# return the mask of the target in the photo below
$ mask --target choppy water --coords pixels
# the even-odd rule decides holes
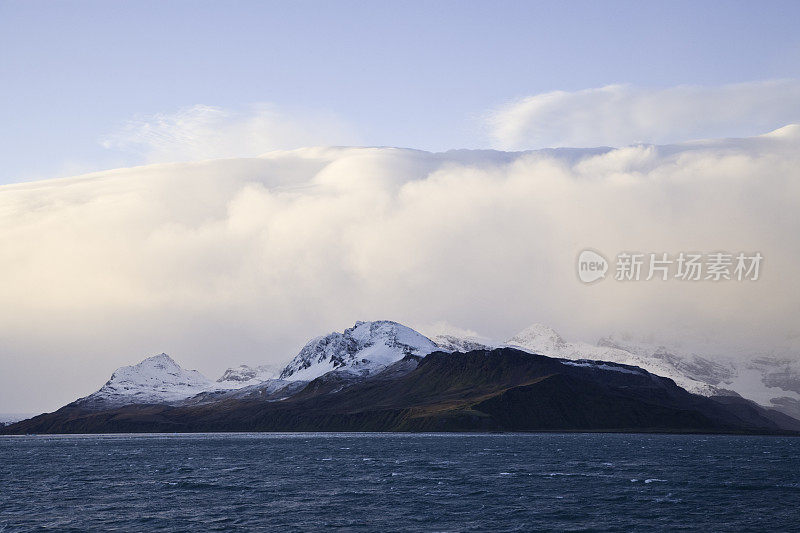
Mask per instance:
[[[245,530],[305,531],[328,528],[363,531],[423,531],[646,530],[729,531],[800,530],[800,438],[597,434],[464,435],[352,434],[231,434],[209,435],[36,436],[0,438],[0,532],[35,529],[168,531]]]

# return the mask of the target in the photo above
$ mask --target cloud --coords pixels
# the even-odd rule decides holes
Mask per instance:
[[[651,89],[619,84],[571,92],[557,91],[530,96],[500,107],[486,116],[490,134],[495,145],[503,149],[528,149],[552,146],[623,146],[636,143],[669,143],[692,139],[757,135],[800,120],[800,80],[785,80],[744,83],[713,87],[682,86],[660,89]]]
[[[411,324],[453,324],[500,340],[533,322],[548,323],[569,338],[593,340],[609,332],[702,329],[720,342],[762,346],[797,329],[800,251],[800,128],[792,126],[769,135],[745,139],[616,149],[522,152],[463,151],[439,153],[387,148],[320,148],[273,152],[262,157],[153,165],[63,179],[0,187],[0,385],[0,404],[10,411],[53,408],[97,388],[116,367],[165,350],[185,365],[216,377],[227,366],[243,363],[283,363],[309,338],[366,319],[392,319]],[[574,268],[578,251],[588,247],[612,257],[618,252],[759,251],[765,256],[761,279],[750,283],[617,282],[609,279],[587,286],[579,282]]]
[[[106,148],[132,153],[148,163],[204,160],[217,158],[250,157],[275,150],[296,148],[304,146],[358,144],[357,136],[346,122],[332,113],[287,113],[270,104],[256,104],[243,111],[238,111],[203,105],[197,105],[182,109],[174,113],[158,114],[137,118],[126,123],[117,131],[102,139],[101,144]]]

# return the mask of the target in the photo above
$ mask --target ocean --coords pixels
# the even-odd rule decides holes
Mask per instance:
[[[232,434],[33,436],[0,437],[0,532],[48,529],[60,531],[312,531],[331,528],[349,531],[776,531],[800,530],[800,439],[788,437],[608,434]]]

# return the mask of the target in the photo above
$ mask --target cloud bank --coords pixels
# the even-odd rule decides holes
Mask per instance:
[[[126,123],[117,131],[100,140],[103,147],[136,154],[143,162],[151,163],[204,160],[208,159],[256,156],[271,151],[318,145],[345,145],[358,144],[359,140],[349,125],[334,113],[317,112],[313,113],[301,112],[289,113],[269,104],[256,104],[245,110],[239,111],[204,105],[197,105],[185,108],[173,113],[161,113],[137,118]]]
[[[486,117],[492,141],[500,148],[513,150],[555,146],[623,146],[638,143],[669,143],[693,139],[755,135],[776,129],[788,123],[800,123],[800,82],[795,80],[762,81],[710,87],[694,86],[680,86],[661,89],[649,89],[624,85],[615,85],[576,91],[555,91],[527,97],[500,107]]]
[[[186,366],[216,377],[227,366],[242,363],[285,362],[312,336],[346,327],[358,319],[393,319],[412,325],[449,323],[494,338],[506,338],[533,322],[550,324],[569,338],[591,340],[616,330],[638,331],[700,329],[722,342],[760,344],[796,331],[800,312],[800,239],[800,127],[790,126],[772,134],[746,139],[600,150],[549,150],[529,152],[459,151],[439,153],[387,148],[315,148],[274,152],[258,157],[148,166],[0,188],[0,404],[6,412],[53,408],[97,388],[114,368],[165,350]],[[575,258],[587,246],[611,256],[621,251],[759,251],[765,256],[761,279],[753,283],[603,282],[585,286],[576,279]]]

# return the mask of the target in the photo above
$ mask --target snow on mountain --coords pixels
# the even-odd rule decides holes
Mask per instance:
[[[791,397],[779,396],[770,399],[770,403],[769,406],[782,412],[800,421],[800,400]]]
[[[100,390],[76,401],[77,405],[89,408],[104,408],[131,404],[176,403],[201,394],[209,398],[242,390],[242,394],[266,397],[284,390],[296,392],[300,382],[312,380],[332,371],[342,374],[360,376],[374,375],[407,355],[424,356],[436,350],[462,352],[508,346],[548,356],[580,362],[604,361],[643,368],[651,373],[673,379],[678,385],[694,393],[706,395],[737,394],[796,417],[800,414],[800,363],[798,339],[793,337],[777,347],[755,354],[744,352],[732,354],[715,352],[713,344],[699,345],[692,350],[681,344],[638,340],[628,336],[614,335],[602,338],[597,344],[566,341],[550,327],[539,324],[532,325],[501,344],[476,335],[438,334],[431,339],[412,329],[392,321],[357,322],[352,328],[310,340],[282,370],[270,365],[252,367],[245,365],[227,369],[216,382],[193,370],[185,370],[164,353],[150,357],[135,365],[118,368]]]
[[[624,351],[632,354],[644,364],[666,368],[669,373],[669,377],[679,376],[683,379],[705,384],[708,392],[717,393],[727,385],[736,374],[736,369],[733,363],[726,358],[715,356],[711,359],[689,350],[675,347],[668,347],[662,344],[654,343],[638,342],[616,336],[608,336],[598,341],[597,346]]]
[[[758,354],[750,359],[736,365],[736,373],[730,380],[726,381],[726,386],[738,392],[742,395],[764,405],[770,405],[792,416],[800,415],[800,358],[796,354],[792,359],[780,358],[775,358],[768,355]]]
[[[581,342],[567,342],[550,327],[540,324],[534,324],[506,341],[505,345],[548,356],[573,360],[599,360],[640,367],[654,374],[673,379],[680,386],[693,393],[709,395],[719,392],[715,387],[719,380],[708,381],[700,379],[702,372],[688,372],[687,368],[711,368],[722,374],[724,369],[717,369],[714,362],[698,358],[686,361],[671,353],[669,358],[657,349],[650,351],[640,347],[631,351],[631,345],[618,345],[610,340],[594,345]]]
[[[36,414],[28,413],[24,414],[20,413],[0,413],[0,426],[7,425],[23,420],[33,417]]]
[[[796,404],[800,406],[800,335],[791,335],[782,340],[772,349],[753,358],[748,364],[748,368],[761,374],[763,383],[769,387],[780,389],[787,392],[789,397],[794,400]]]
[[[602,361],[586,360],[579,360],[577,361],[562,361],[562,364],[570,366],[589,368],[592,368],[600,370],[624,373],[632,374],[645,375],[646,372],[638,368],[628,368],[621,366],[608,364]]]
[[[308,342],[283,370],[280,375],[281,380],[312,380],[333,370],[342,371],[358,375],[367,375],[378,371],[408,355],[424,356],[438,348],[433,341],[412,329],[392,321],[359,322],[342,333],[334,332],[322,337],[318,337]]]
[[[718,390],[735,392],[744,397],[766,406],[771,406],[791,416],[797,416],[800,403],[800,348],[797,336],[775,341],[775,345],[751,349],[737,347],[723,351],[709,339],[696,339],[691,342],[666,341],[662,339],[658,342],[636,340],[620,336],[602,338],[598,344],[616,346],[652,359],[664,360],[682,374],[706,383]]]
[[[222,400],[243,400],[278,401],[289,397],[303,389],[308,382],[302,381],[289,381],[277,379],[266,379],[265,381],[247,380],[243,386],[221,387],[217,386],[209,390],[182,401],[180,405],[199,405],[211,403]]]
[[[145,359],[136,365],[122,367],[117,369],[103,387],[96,392],[77,401],[79,405],[90,408],[152,403],[172,403],[182,400],[213,388],[214,383],[196,370],[185,370],[166,354],[162,353]]]
[[[441,351],[454,352],[468,352],[474,350],[482,350],[495,348],[500,346],[496,342],[480,335],[475,331],[458,327],[446,321],[440,321],[435,323],[422,326],[418,330],[424,335],[433,340]]]
[[[548,352],[564,351],[567,344],[558,333],[551,328],[542,324],[533,324],[506,341],[506,345],[520,347],[529,351],[536,350],[540,350]],[[536,352],[545,355],[551,355],[548,353]]]
[[[737,394],[795,417],[800,416],[800,342],[797,336],[790,337],[771,348],[765,348],[761,354],[739,348],[734,352],[721,350],[710,340],[697,340],[693,343],[643,340],[623,335],[613,335],[600,339],[596,345],[586,343],[565,341],[552,328],[537,324],[524,330],[507,341],[507,345],[550,356],[568,359],[594,359],[638,366],[652,373],[673,379],[677,384],[691,392],[706,395],[724,395]]]
[[[474,350],[482,350],[491,349],[497,347],[492,341],[483,337],[474,336],[464,337],[448,334],[441,334],[433,337],[432,339],[441,350],[452,352],[468,352]]]
[[[262,365],[255,367],[244,365],[240,365],[239,367],[227,369],[214,385],[216,389],[223,390],[238,389],[260,384],[277,378],[280,373],[281,368],[273,365]]]

